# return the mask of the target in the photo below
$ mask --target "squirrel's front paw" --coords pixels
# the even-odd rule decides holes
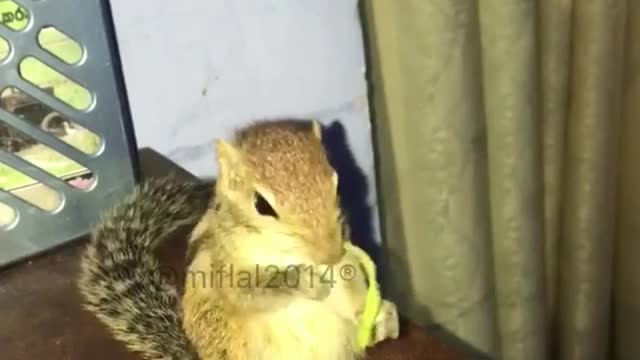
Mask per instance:
[[[387,339],[398,339],[400,327],[399,318],[395,304],[387,300],[383,300],[381,306],[379,313],[376,319],[374,334],[374,341],[377,343]]]
[[[314,284],[309,294],[311,299],[320,301],[325,299],[330,295],[331,289],[331,285],[329,284],[324,283],[320,283],[318,284]]]
[[[333,286],[332,282],[328,281],[322,277],[322,272],[315,268],[311,274],[307,274],[308,283],[307,284],[307,293],[308,297],[314,300],[323,300],[327,298],[330,294]]]

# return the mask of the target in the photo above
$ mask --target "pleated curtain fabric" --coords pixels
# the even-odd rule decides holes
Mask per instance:
[[[640,249],[640,140],[640,44],[640,2],[628,0],[417,0],[387,1],[367,0],[362,5],[379,183],[380,212],[386,257],[383,285],[387,296],[397,301],[402,312],[419,323],[437,326],[474,349],[495,359],[573,359],[577,360],[640,359]]]
[[[640,342],[638,336],[640,332],[640,142],[638,138],[640,134],[640,2],[628,0],[625,45],[625,63],[623,76],[622,97],[623,103],[620,163],[618,200],[616,216],[617,231],[613,262],[613,330],[609,335],[612,340],[615,359],[640,359]]]

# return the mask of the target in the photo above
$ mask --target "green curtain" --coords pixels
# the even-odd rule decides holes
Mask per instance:
[[[387,257],[385,287],[405,315],[424,325],[436,324],[473,347],[497,359],[640,359],[640,292],[640,226],[640,142],[634,138],[640,135],[640,36],[640,2],[629,0],[414,0],[392,1],[364,0],[362,4],[379,178],[382,228]]]

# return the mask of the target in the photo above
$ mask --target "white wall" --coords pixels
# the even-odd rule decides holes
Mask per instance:
[[[234,129],[254,119],[283,116],[314,117],[326,123],[339,119],[345,127],[349,142],[360,166],[369,178],[369,202],[376,212],[374,168],[366,93],[365,70],[361,30],[356,0],[191,0],[184,2],[161,0],[111,0],[138,144],[159,151],[198,176],[215,176],[217,172],[213,144],[214,137],[229,137]],[[375,233],[378,237],[377,216],[374,216]]]

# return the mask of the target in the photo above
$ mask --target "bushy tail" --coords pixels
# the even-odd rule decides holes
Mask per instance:
[[[160,272],[160,265],[154,254],[155,248],[180,226],[195,224],[206,211],[213,189],[209,183],[179,182],[170,178],[149,180],[137,187],[134,192],[104,214],[93,233],[92,238],[82,259],[79,289],[85,301],[84,307],[96,315],[101,322],[107,327],[116,339],[123,342],[130,350],[138,352],[146,359],[196,360],[197,356],[182,328],[179,297],[175,288],[167,283]]]

